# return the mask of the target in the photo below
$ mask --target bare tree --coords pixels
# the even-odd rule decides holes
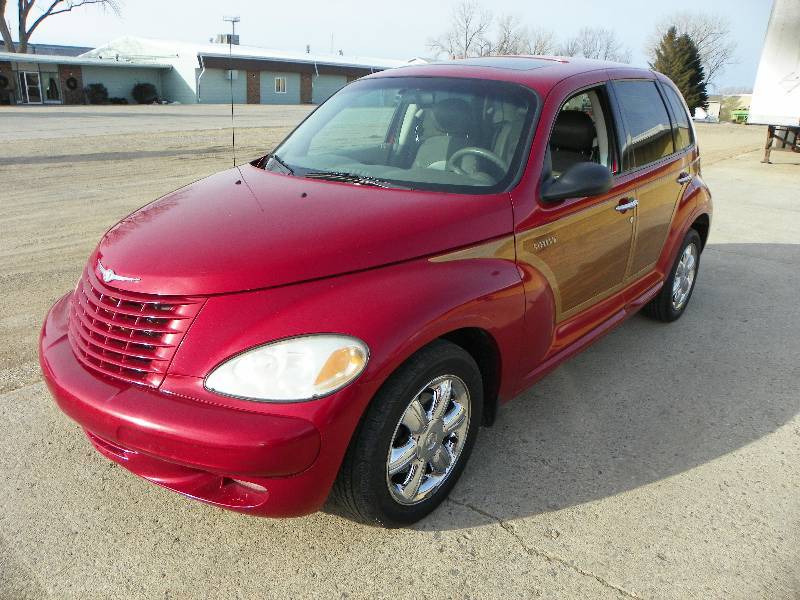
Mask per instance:
[[[726,86],[719,90],[720,95],[737,95],[753,94],[753,86],[744,86],[740,85],[738,86]]]
[[[529,31],[523,26],[519,17],[515,15],[506,15],[501,17],[497,20],[496,35],[491,49],[491,53],[497,55],[516,55],[525,54],[530,52],[530,44]]]
[[[560,53],[565,56],[581,56],[588,59],[595,59],[606,60],[629,63],[631,55],[630,50],[618,39],[615,32],[611,29],[583,27],[575,37],[569,39],[561,45]]]
[[[491,13],[483,8],[474,0],[463,0],[452,10],[452,20],[450,28],[443,36],[429,40],[427,47],[437,55],[444,53],[451,59],[486,55],[490,52],[491,44],[487,37],[491,26],[492,18]]]
[[[535,55],[549,55],[557,53],[557,46],[555,34],[550,30],[542,28],[528,29],[528,44],[527,53]]]
[[[581,50],[579,41],[576,36],[565,40],[558,45],[557,54],[569,57],[576,56],[580,55]]]
[[[7,0],[0,0],[0,30],[7,52],[27,53],[29,39],[40,24],[48,18],[56,15],[70,12],[76,8],[89,5],[100,5],[105,9],[110,9],[119,15],[121,0],[50,0],[40,3],[35,0],[17,0],[18,45],[15,49],[11,34],[11,29],[6,17]],[[35,18],[31,14],[34,7],[41,11]]]
[[[484,35],[477,54],[482,56],[487,55],[513,55],[552,54],[555,50],[555,37],[552,31],[540,28],[532,29],[525,26],[518,15],[503,15],[495,19],[496,25],[492,36]]]
[[[672,26],[676,27],[678,35],[687,34],[698,48],[706,77],[705,83],[712,83],[714,78],[722,72],[726,66],[735,63],[736,42],[732,38],[728,19],[721,14],[686,11],[679,11],[666,16],[658,22],[647,42],[645,50],[651,61],[655,59],[655,50],[666,32]]]
[[[450,29],[442,36],[429,40],[428,46],[436,55],[445,54],[451,59],[490,55],[553,54],[629,62],[630,52],[617,37],[614,30],[584,27],[576,36],[558,44],[554,33],[548,29],[526,27],[517,15],[503,15],[496,19],[475,0],[461,0],[453,9]],[[496,25],[492,32],[493,21]]]
[[[0,34],[2,37],[6,51],[10,52],[14,52],[15,48],[14,47],[9,25],[6,19],[6,14],[7,0],[0,0]]]

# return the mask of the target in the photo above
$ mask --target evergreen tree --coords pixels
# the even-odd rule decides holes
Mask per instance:
[[[697,45],[687,34],[678,35],[675,27],[671,27],[664,36],[655,51],[656,59],[650,66],[670,78],[676,85],[683,95],[693,116],[696,107],[706,108],[708,104],[708,97],[704,81],[705,75]]]

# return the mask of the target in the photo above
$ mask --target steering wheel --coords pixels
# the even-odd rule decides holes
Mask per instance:
[[[448,160],[445,168],[458,174],[463,175],[468,175],[458,165],[465,156],[472,155],[485,159],[499,169],[503,174],[507,172],[508,166],[505,161],[494,153],[487,149],[478,147],[465,147],[455,152]]]

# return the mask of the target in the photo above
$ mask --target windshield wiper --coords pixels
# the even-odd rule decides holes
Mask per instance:
[[[289,175],[294,175],[294,170],[282,159],[275,153],[272,153],[267,155],[268,160],[264,167],[268,164],[269,160],[273,160],[286,170]]]
[[[307,178],[341,182],[387,189],[391,188],[408,190],[410,188],[392,183],[378,178],[345,172],[331,171],[310,171],[303,176]]]

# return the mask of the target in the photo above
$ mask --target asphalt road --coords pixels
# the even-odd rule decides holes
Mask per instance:
[[[0,109],[0,512],[0,599],[55,598],[277,598],[294,597],[477,598],[799,598],[800,594],[800,284],[800,156],[773,152],[776,165],[760,165],[761,129],[707,125],[699,129],[705,176],[714,194],[716,214],[691,305],[681,320],[668,326],[636,316],[503,409],[495,426],[482,430],[468,469],[449,500],[428,519],[411,529],[395,531],[366,527],[323,513],[295,520],[256,519],[215,509],[158,488],[126,472],[93,451],[77,427],[56,409],[38,375],[35,354],[36,334],[47,306],[73,285],[90,250],[103,231],[124,214],[167,191],[231,164],[225,114],[214,107],[151,107],[141,115],[117,108]],[[239,157],[251,158],[273,146],[305,112],[301,107],[243,107]]]

